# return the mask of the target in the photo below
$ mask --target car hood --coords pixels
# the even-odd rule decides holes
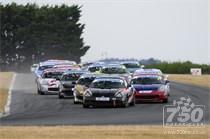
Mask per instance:
[[[83,93],[87,87],[86,87],[83,85],[76,85],[75,87],[76,91],[80,92],[78,93]]]
[[[40,83],[43,84],[47,84],[54,83],[55,84],[56,83],[57,85],[58,81],[57,81],[53,78],[45,78],[43,79],[42,79]]]
[[[77,81],[61,81],[61,84],[65,86],[69,86],[74,85],[72,83]]]
[[[133,87],[134,87],[136,91],[142,91],[151,90],[155,91],[159,89],[162,85],[160,84],[156,84],[154,85],[133,85]]]
[[[114,93],[114,94],[119,91],[123,89],[100,89],[90,88],[90,91],[93,93],[107,93],[105,94],[109,93],[112,94],[110,93]]]

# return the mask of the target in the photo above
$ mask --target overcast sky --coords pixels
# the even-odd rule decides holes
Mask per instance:
[[[189,60],[198,63],[210,63],[210,39],[208,35],[210,31],[208,27],[210,19],[208,15],[210,12],[210,2],[208,5],[208,0],[73,0],[12,0],[18,3],[24,4],[28,2],[35,2],[41,5],[44,4],[60,4],[64,3],[68,5],[75,4],[83,5],[81,22],[86,24],[83,36],[84,36],[85,44],[91,46],[90,50],[87,53],[82,59],[84,61],[89,61],[96,60],[107,57],[118,58],[134,58],[141,59],[153,57],[161,60],[174,61],[182,61]],[[1,0],[4,4],[13,1],[11,0]]]

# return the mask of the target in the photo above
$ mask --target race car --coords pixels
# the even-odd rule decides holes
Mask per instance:
[[[66,71],[61,77],[59,81],[59,90],[58,97],[61,99],[67,97],[73,97],[73,89],[75,86],[77,81],[80,77],[81,75],[86,73],[86,71],[76,70],[69,70],[71,71]]]
[[[36,68],[35,73],[36,77],[40,77],[42,75],[43,71],[47,69],[52,68],[57,65],[69,65],[73,66],[76,65],[76,62],[67,60],[56,60],[50,59],[52,60],[43,61],[45,62],[40,62],[38,67]]]
[[[36,68],[35,72],[36,78],[39,78],[42,74],[44,71],[44,70],[49,69],[54,67],[52,66],[56,65],[54,63],[42,62],[44,63],[40,63],[38,67]]]
[[[97,74],[89,73],[87,74],[83,74],[78,80],[73,90],[75,91],[73,92],[74,98],[74,104],[82,103],[83,101],[83,96],[84,92],[89,86],[96,77],[100,77],[100,74]]]
[[[88,71],[93,73],[96,72],[97,73],[98,71],[99,73],[104,64],[102,63],[95,63],[90,65],[87,67],[87,69]]]
[[[57,94],[59,90],[59,82],[58,80],[61,76],[67,69],[51,68],[52,69],[48,69],[44,70],[44,71],[40,77],[38,77],[36,81],[38,94],[44,95],[45,94]]]
[[[120,63],[125,66],[130,73],[134,73],[136,70],[141,69],[141,67],[138,61],[124,61]]]
[[[83,107],[86,108],[90,107],[91,105],[92,107],[99,106],[105,106],[122,107],[126,107],[130,105],[135,105],[135,96],[131,89],[127,87],[129,86],[128,85],[125,79],[121,77],[117,77],[106,76],[102,77],[99,77],[94,80],[90,85],[88,89],[85,90],[83,98]]]
[[[163,79],[163,77],[158,75],[139,75],[132,78],[131,85],[133,89],[132,90],[134,91],[135,95],[136,102],[160,102],[167,103],[168,101],[169,91],[170,93],[169,81]]]
[[[107,64],[109,65],[104,65],[101,70],[100,72],[103,74],[112,75],[120,76],[124,78],[125,78],[125,79],[129,85],[130,82],[132,77],[131,78],[131,74],[126,68],[126,67],[120,64]]]
[[[33,74],[34,73],[38,67],[40,65],[38,64],[33,64],[32,66],[31,64],[30,70]]]

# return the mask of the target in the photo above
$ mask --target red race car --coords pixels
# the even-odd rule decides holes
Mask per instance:
[[[164,80],[163,77],[164,76],[154,75],[140,75],[138,76],[134,76],[131,82],[131,86],[134,92],[135,92],[135,96],[136,102],[142,101],[145,102],[161,102],[166,103],[168,102],[169,90],[170,92],[169,82],[168,80]]]

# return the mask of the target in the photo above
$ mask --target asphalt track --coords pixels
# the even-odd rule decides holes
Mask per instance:
[[[143,125],[158,124],[162,124],[163,120],[163,107],[167,104],[155,103],[144,103],[138,104],[134,107],[124,108],[98,108],[84,109],[81,104],[74,105],[72,99],[64,99],[62,100],[58,99],[57,95],[48,95],[42,96],[37,94],[34,78],[32,74],[17,74],[16,79],[12,93],[12,97],[10,111],[10,115],[6,117],[0,118],[0,124],[3,125]],[[167,105],[172,104],[174,100],[187,96],[191,98],[196,105],[205,105],[205,117],[206,123],[209,123],[210,115],[209,109],[210,103],[210,90],[207,88],[202,88],[194,86],[184,84],[176,83],[171,83],[171,91],[170,100]]]

